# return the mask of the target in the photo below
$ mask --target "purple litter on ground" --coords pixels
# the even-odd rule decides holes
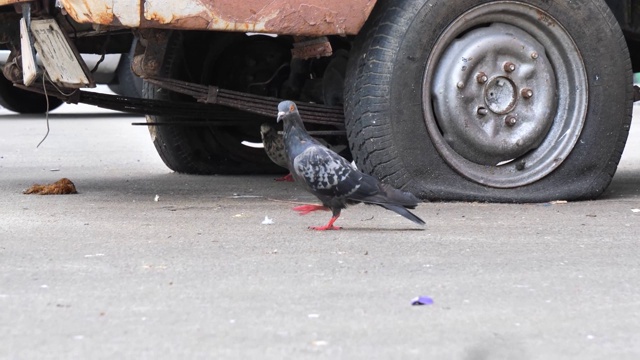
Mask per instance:
[[[432,305],[434,302],[432,298],[425,296],[418,296],[412,300],[412,304],[413,306],[420,305]]]

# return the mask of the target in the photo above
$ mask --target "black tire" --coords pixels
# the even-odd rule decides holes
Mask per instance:
[[[521,0],[514,2],[486,0],[381,0],[355,42],[347,72],[345,114],[351,150],[359,167],[393,185],[412,192],[423,199],[506,202],[541,202],[560,199],[567,200],[593,199],[602,194],[614,175],[628,135],[632,110],[632,71],[625,40],[616,20],[603,0],[577,2],[537,0]],[[459,95],[444,98],[457,90],[441,90],[431,88],[448,80],[437,77],[436,70],[448,69],[443,60],[449,53],[458,51],[457,43],[470,44],[481,31],[494,31],[503,25],[510,29],[517,28],[527,33],[536,43],[549,45],[545,53],[530,52],[531,59],[545,62],[553,71],[538,75],[554,78],[557,96],[539,93],[550,105],[551,114],[533,122],[549,120],[546,128],[530,144],[526,151],[505,156],[500,164],[492,144],[477,147],[479,152],[489,149],[486,154],[477,154],[464,147],[475,147],[450,134],[446,121],[458,120],[443,117],[442,104],[449,102],[464,104],[466,91],[476,91],[485,95],[489,85],[476,85],[474,72],[471,82],[457,82]],[[525,106],[525,101],[515,85],[511,94],[513,106]],[[472,71],[471,65],[459,68],[461,79],[465,79],[464,70]],[[568,64],[562,59],[580,59],[584,63]],[[481,118],[487,109],[477,109],[477,118]],[[507,24],[494,24],[495,15]],[[462,120],[476,121],[475,113]],[[559,38],[564,41],[575,46],[561,46]],[[529,19],[528,11],[537,15],[536,19]],[[564,138],[561,132],[566,130],[569,136]],[[495,78],[509,78],[508,73]],[[490,115],[500,119],[490,108]],[[511,71],[504,62],[504,71]],[[583,80],[585,87],[578,87]]]
[[[148,126],[154,144],[161,158],[170,169],[180,173],[209,175],[210,174],[248,174],[281,173],[283,169],[272,163],[262,148],[255,148],[243,145],[242,141],[260,142],[259,121],[247,127],[241,123],[236,127],[170,126]],[[216,68],[215,60],[224,48],[233,43],[241,34],[223,34],[215,41],[211,42],[215,48],[204,59],[197,60],[195,55],[185,55],[184,36],[179,32],[174,32],[171,37],[159,76],[195,82],[211,84],[208,79],[203,81],[202,77],[209,69]],[[143,82],[143,97],[150,99],[176,101],[194,101],[193,98],[162,89],[148,82]],[[147,121],[153,123],[178,122],[182,120],[191,121],[195,119],[183,119],[166,116],[147,116]],[[200,41],[198,51],[199,56],[207,55],[202,53],[203,46]]]
[[[142,97],[142,93],[143,79],[134,74],[131,68],[131,63],[137,43],[137,39],[134,39],[130,51],[127,53],[122,54],[116,70],[116,83],[109,84],[108,87],[115,93],[119,95],[138,98]]]
[[[39,114],[47,112],[47,100],[44,95],[24,90],[14,87],[12,83],[0,74],[0,105],[5,108],[11,111],[23,114]],[[49,111],[53,110],[61,106],[63,102],[55,97],[49,96]]]

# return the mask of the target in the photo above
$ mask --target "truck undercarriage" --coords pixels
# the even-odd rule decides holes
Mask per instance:
[[[351,1],[252,1],[245,3],[188,2],[181,8],[162,1],[115,1],[108,9],[99,1],[59,1],[24,2],[12,0],[0,9],[0,42],[12,53],[2,73],[19,88],[73,103],[82,102],[113,109],[146,115],[152,139],[165,164],[176,172],[206,174],[270,173],[283,171],[270,162],[262,150],[246,144],[260,142],[259,124],[275,120],[276,104],[282,99],[295,100],[311,133],[340,148],[365,171],[425,199],[519,202],[594,198],[602,194],[613,175],[628,132],[632,99],[631,66],[640,67],[636,54],[640,14],[637,1],[592,0],[580,5],[557,1],[520,0],[515,2],[455,0]],[[75,53],[130,53],[132,71],[144,80],[143,99],[84,92],[78,88],[91,85],[91,69],[83,69],[87,82],[55,81],[51,69],[37,70],[37,80],[25,86],[25,49],[21,39],[20,21],[36,22],[53,18]],[[45,56],[43,37],[31,41]],[[582,31],[585,20],[594,28]]]

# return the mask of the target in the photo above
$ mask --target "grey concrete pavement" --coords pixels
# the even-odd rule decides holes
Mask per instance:
[[[324,224],[330,216],[325,213],[300,217],[290,210],[294,203],[314,200],[294,184],[273,182],[271,177],[186,176],[171,173],[158,159],[146,129],[129,125],[139,119],[106,112],[95,113],[95,107],[62,107],[51,118],[51,133],[40,149],[34,149],[46,130],[43,118],[13,115],[3,111],[0,116],[0,359],[172,359],[181,358],[264,359],[640,359],[640,213],[632,211],[640,208],[640,130],[636,123],[617,176],[604,198],[591,202],[525,205],[449,203],[424,203],[415,212],[428,222],[424,229],[382,208],[359,206],[346,209],[339,221],[344,231],[319,233],[306,230],[306,226]],[[54,182],[63,176],[74,181],[80,194],[67,196],[27,196],[20,192],[34,183]],[[420,295],[432,297],[434,305],[410,306],[411,298]],[[274,225],[262,225],[265,215],[274,220]]]

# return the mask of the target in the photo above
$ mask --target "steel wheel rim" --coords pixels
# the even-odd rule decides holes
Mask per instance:
[[[424,118],[431,141],[444,160],[457,172],[472,181],[495,188],[512,188],[531,184],[541,179],[559,167],[572,151],[580,135],[586,118],[588,101],[588,82],[584,63],[581,54],[569,33],[560,23],[542,9],[526,4],[509,1],[498,1],[475,7],[454,20],[443,32],[432,50],[428,60],[423,81],[423,110]],[[454,124],[451,115],[441,109],[443,101],[439,97],[448,95],[449,101],[467,101],[458,99],[451,100],[451,91],[434,88],[437,84],[442,85],[444,81],[438,79],[437,73],[448,66],[447,52],[463,39],[479,31],[486,31],[492,27],[501,29],[518,28],[544,49],[540,50],[534,46],[524,50],[533,64],[547,61],[555,84],[555,96],[550,101],[547,93],[545,103],[555,106],[551,114],[551,120],[539,119],[525,119],[524,123],[534,124],[529,131],[524,131],[524,135],[531,135],[524,145],[525,152],[514,150],[505,156],[515,156],[493,164],[498,158],[493,147],[485,148],[477,144],[487,144],[487,138],[480,137],[469,142],[462,128],[466,122],[477,121],[478,109],[476,114],[468,114],[467,119]],[[491,113],[504,116],[506,132],[513,131],[507,128],[519,125],[517,115],[515,123],[508,116],[516,113],[517,105],[526,97],[533,101],[539,101],[537,94],[545,94],[534,89],[532,96],[520,82],[514,80],[512,93],[516,95],[515,106],[508,101],[498,102],[496,108],[486,108]],[[464,87],[480,84],[482,89],[486,89],[488,83],[501,77],[509,80],[509,64],[500,63],[502,73],[497,76],[493,71],[484,78],[478,79],[479,73],[471,71],[462,82],[457,79],[446,86],[464,89],[456,96],[465,98]],[[487,92],[481,92],[472,100],[480,104],[479,97]],[[451,138],[452,129],[460,133]]]

